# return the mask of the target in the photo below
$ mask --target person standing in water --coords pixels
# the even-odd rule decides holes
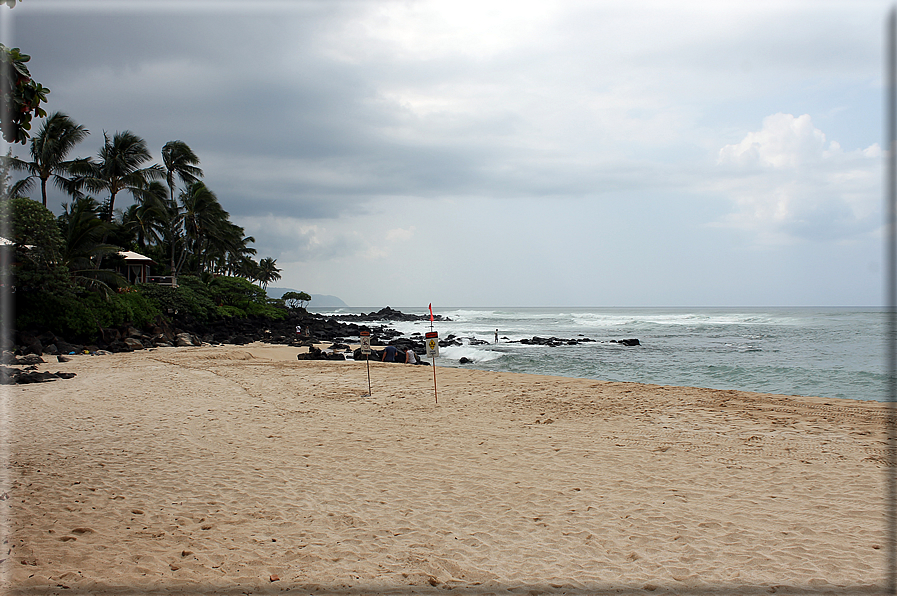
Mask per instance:
[[[495,331],[495,343],[497,344],[499,340],[499,336],[498,335],[499,333],[497,328]]]

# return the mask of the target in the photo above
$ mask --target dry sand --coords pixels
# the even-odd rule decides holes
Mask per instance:
[[[4,594],[245,593],[628,593],[653,594],[880,593],[885,571],[885,408],[884,404],[438,368],[438,405],[434,400],[432,367],[374,363],[369,366],[374,395],[369,396],[365,363],[295,360],[296,349],[255,344],[243,347],[174,348],[101,356],[77,356],[71,363],[42,365],[41,370],[76,372],[75,379],[4,388],[3,424],[8,461],[0,503],[7,524],[0,566]]]

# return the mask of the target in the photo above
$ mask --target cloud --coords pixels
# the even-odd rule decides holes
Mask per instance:
[[[734,202],[736,210],[714,224],[754,233],[759,243],[786,243],[801,239],[845,241],[876,231],[880,224],[881,178],[881,151],[877,143],[863,149],[844,151],[837,141],[827,141],[825,133],[815,126],[809,114],[796,117],[791,114],[778,113],[765,118],[760,130],[747,133],[741,141],[721,148],[718,155],[719,176],[713,184],[714,189]]]
[[[776,168],[795,168],[805,163],[814,163],[825,156],[825,134],[813,126],[810,115],[805,114],[796,118],[789,114],[778,113],[764,119],[762,130],[755,132],[750,132],[740,143],[723,147],[720,151],[719,163],[733,163],[743,166],[761,165]],[[838,150],[838,143],[832,143],[832,150]]]
[[[397,241],[402,242],[410,240],[415,236],[415,226],[412,226],[407,229],[398,228],[389,230],[386,234],[386,239],[391,242],[395,242]]]
[[[243,227],[246,234],[255,238],[259,256],[274,255],[278,261],[300,262],[337,260],[352,257],[367,250],[367,244],[357,233],[336,227],[309,223],[301,219],[266,215],[264,216],[253,216],[233,217],[234,222]]]

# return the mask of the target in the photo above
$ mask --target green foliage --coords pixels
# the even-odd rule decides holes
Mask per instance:
[[[222,318],[232,318],[230,317],[244,318],[247,313],[243,310],[234,306],[224,305],[216,307],[216,313]]]
[[[72,291],[57,293],[40,290],[16,294],[16,326],[21,329],[49,329],[70,338],[80,338],[90,341],[97,338],[101,327],[116,327],[126,325],[142,327],[150,323],[160,314],[157,306],[148,297],[137,291],[112,294],[107,301],[99,293],[91,292],[77,294]]]
[[[295,292],[292,291],[284,293],[281,297],[289,308],[304,308],[305,304],[306,303],[311,301],[311,296],[305,292]]]
[[[39,203],[28,198],[17,197],[5,202],[0,207],[0,215],[11,227],[14,242],[18,245],[25,246],[33,246],[30,250],[31,258],[47,264],[59,261],[63,245],[63,239],[56,225],[56,217],[45,207]]]
[[[180,276],[178,288],[153,284],[140,284],[140,291],[154,302],[163,315],[189,315],[202,322],[220,318],[255,316],[283,319],[286,315],[284,309],[268,303],[266,295],[262,289],[242,278],[228,277],[215,277],[207,284],[195,276]]]
[[[264,302],[266,295],[265,291],[243,278],[223,276],[213,278],[209,285],[213,298],[217,304],[222,305],[234,306],[242,308],[253,302]]]
[[[161,286],[154,284],[140,284],[138,287],[143,294],[155,302],[162,315],[172,315],[176,313],[180,315],[189,315],[200,321],[204,322],[217,317],[216,305],[206,284],[194,276],[183,276],[178,279],[179,287]]]
[[[47,112],[40,106],[41,102],[46,102],[46,97],[50,90],[32,80],[26,64],[30,60],[30,56],[22,53],[19,48],[9,48],[0,43],[0,92],[2,96],[0,124],[2,124],[2,136],[7,142],[25,144],[29,138],[32,116],[45,117]]]
[[[70,169],[78,178],[79,186],[85,186],[89,191],[110,193],[103,205],[102,218],[108,222],[112,221],[116,196],[120,191],[126,191],[138,200],[148,191],[148,182],[164,177],[164,171],[157,163],[146,167],[140,167],[152,158],[145,140],[130,131],[117,132],[111,139],[104,132],[104,145],[100,150],[95,161],[87,160],[80,161]]]
[[[105,310],[109,313],[113,325],[131,324],[137,327],[143,327],[151,323],[161,314],[157,305],[137,289],[130,289],[112,296],[111,304],[105,306]],[[93,292],[90,296],[95,304],[99,296]]]
[[[0,201],[0,219],[2,228],[11,230],[15,254],[14,258],[15,264],[12,272],[15,277],[16,288],[18,292],[40,289],[56,292],[65,292],[72,288],[67,269],[62,262],[63,239],[56,224],[56,219],[50,211],[37,202],[24,197],[18,197],[8,200]]]
[[[250,304],[246,309],[247,316],[248,315],[263,317],[278,320],[286,318],[287,314],[285,310],[269,304],[267,302],[262,304],[254,303]]]
[[[87,129],[73,121],[69,116],[57,111],[46,119],[35,137],[30,140],[30,162],[10,156],[4,159],[10,168],[17,171],[25,172],[27,176],[14,185],[10,194],[19,195],[31,190],[39,180],[42,204],[47,206],[47,186],[50,182],[57,187],[75,197],[80,196],[70,175],[82,165],[83,160],[66,160],[68,153],[89,134]]]
[[[60,334],[92,340],[97,336],[101,323],[84,301],[80,300],[76,294],[70,290],[63,292],[51,292],[39,289],[28,291],[17,291],[15,295],[16,303],[16,328],[24,329],[52,330]]]
[[[265,291],[247,280],[237,277],[220,276],[215,278],[210,282],[209,287],[213,298],[219,306],[219,315],[224,316],[260,316],[278,319],[285,319],[286,313],[282,310],[267,303],[267,297]],[[232,307],[245,314],[229,314],[237,311],[220,307]]]

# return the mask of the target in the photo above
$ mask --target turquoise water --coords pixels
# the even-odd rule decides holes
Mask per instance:
[[[441,339],[451,334],[464,339],[465,345],[441,349],[437,366],[462,366],[480,369],[612,380],[863,400],[885,401],[884,316],[881,308],[545,308],[437,308],[433,311],[453,320],[433,324]],[[515,341],[535,336],[567,338],[588,337],[596,342],[554,347],[523,345]],[[429,331],[429,323],[391,323],[394,328],[407,334]],[[610,339],[638,338],[642,345],[631,348],[612,343]],[[373,312],[378,308],[329,309],[325,312]],[[403,312],[426,314],[426,307],[394,307]],[[472,364],[459,365],[461,356],[473,360]],[[498,344],[493,343],[496,328],[502,338]],[[489,345],[471,345],[484,340]]]

